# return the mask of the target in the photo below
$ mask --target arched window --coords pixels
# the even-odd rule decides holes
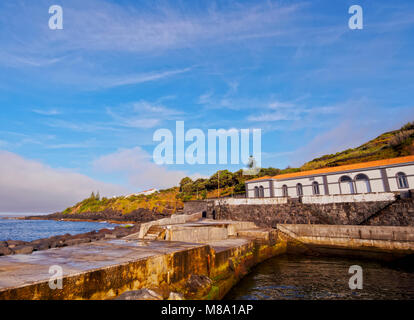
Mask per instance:
[[[348,176],[341,176],[341,178],[339,180],[341,194],[353,194],[355,193],[354,186],[352,179]]]
[[[398,188],[401,189],[409,188],[408,182],[406,174],[402,172],[398,172],[396,175]]]
[[[297,191],[297,195],[298,197],[303,196],[303,188],[301,183],[298,183],[296,186]]]
[[[265,187],[261,186],[259,188],[259,197],[262,198],[264,197],[264,188]]]
[[[287,185],[283,185],[282,188],[282,193],[283,197],[288,197],[288,189]]]
[[[312,184],[312,188],[314,196],[315,195],[320,195],[319,183],[316,181],[315,180]]]
[[[259,188],[256,186],[254,189],[254,197],[258,198],[259,196]]]
[[[367,175],[363,174],[358,174],[355,178],[356,192],[359,193],[369,193],[371,192],[371,188],[369,179]]]

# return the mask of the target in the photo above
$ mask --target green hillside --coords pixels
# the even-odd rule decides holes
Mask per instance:
[[[408,123],[398,130],[387,132],[368,142],[358,147],[349,149],[335,154],[326,155],[312,160],[304,164],[300,169],[303,170],[308,170],[326,167],[331,167],[362,162],[378,160],[397,157],[405,156],[414,154],[414,122]]]
[[[253,178],[314,169],[390,158],[414,154],[414,122],[408,123],[398,130],[385,133],[374,139],[358,147],[349,149],[335,154],[326,155],[309,161],[299,168],[289,168],[284,169],[270,168],[262,168],[257,176],[244,176],[242,170],[237,171],[233,173],[227,170],[220,170],[207,179],[198,179],[194,181],[188,177],[182,179],[179,186],[165,190],[146,196],[142,195],[127,197],[123,196],[107,199],[93,193],[90,197],[63,211],[64,214],[71,214],[112,211],[127,214],[142,209],[152,212],[169,213],[182,209],[184,201],[237,195],[245,193],[245,181]]]

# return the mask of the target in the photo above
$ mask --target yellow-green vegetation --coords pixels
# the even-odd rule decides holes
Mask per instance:
[[[177,210],[182,209],[183,205],[182,201],[177,196],[178,192],[178,188],[170,188],[148,195],[142,195],[122,196],[111,198],[100,197],[99,194],[92,193],[90,197],[63,211],[64,214],[74,214],[90,212],[103,212],[109,210],[122,213],[127,214],[139,209],[144,209],[152,211],[168,213],[172,213]]]
[[[414,154],[414,122],[409,122],[398,130],[385,133],[370,141],[356,148],[352,148],[335,154],[326,155],[308,162],[303,165],[300,169],[301,171],[321,168],[326,167],[330,167],[384,159],[410,155]]]
[[[227,170],[221,170],[215,173],[210,178],[193,180],[188,177],[182,179],[178,187],[163,190],[147,196],[143,195],[127,197],[123,196],[112,198],[100,198],[99,194],[92,193],[90,197],[65,210],[63,213],[68,214],[91,212],[102,212],[108,210],[116,211],[125,214],[141,209],[165,213],[173,213],[183,208],[183,201],[231,196],[245,193],[245,181],[256,178],[281,174],[356,163],[390,158],[414,154],[414,121],[395,131],[385,133],[361,146],[333,154],[323,156],[308,162],[299,168],[289,168],[284,169],[270,168],[262,168],[256,176],[246,176],[241,169],[233,173]]]

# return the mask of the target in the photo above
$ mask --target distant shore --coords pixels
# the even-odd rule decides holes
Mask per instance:
[[[110,210],[106,210],[102,212],[89,212],[74,214],[64,214],[60,212],[44,215],[33,215],[21,217],[17,219],[32,220],[55,220],[72,221],[95,222],[106,222],[116,224],[133,224],[146,222],[163,218],[170,216],[170,213],[162,213],[146,209],[139,209],[133,211],[129,213],[124,213],[117,211]]]

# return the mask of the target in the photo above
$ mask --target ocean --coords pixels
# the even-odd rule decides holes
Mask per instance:
[[[0,241],[11,240],[17,240],[30,241],[42,238],[46,238],[57,235],[62,235],[68,233],[72,235],[89,232],[95,230],[99,230],[105,228],[112,229],[115,225],[110,223],[102,222],[78,222],[66,221],[44,220],[28,220],[2,219],[0,216]]]

